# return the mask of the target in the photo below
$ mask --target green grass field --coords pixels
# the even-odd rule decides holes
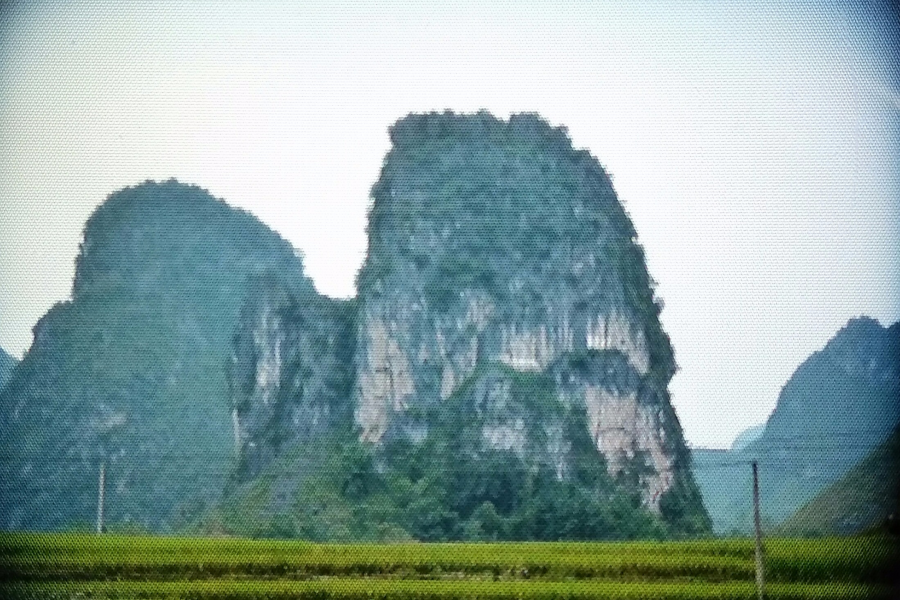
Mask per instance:
[[[508,599],[525,600],[577,598],[675,599],[755,599],[753,545],[750,540],[710,540],[686,542],[337,545],[279,541],[55,534],[7,534],[0,536],[0,598],[187,598],[200,600],[264,598],[355,599]],[[897,544],[883,537],[808,540],[774,539],[766,541],[767,598],[784,599],[900,597],[894,574]]]

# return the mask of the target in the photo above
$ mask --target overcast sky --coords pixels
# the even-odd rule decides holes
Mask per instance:
[[[852,317],[867,314],[886,325],[900,319],[900,102],[895,31],[878,7],[849,12],[842,3],[630,3],[629,8],[596,2],[353,3],[135,3],[112,10],[91,3],[0,4],[0,346],[19,357],[29,348],[33,323],[54,303],[68,298],[83,224],[108,194],[127,185],[173,177],[204,187],[231,204],[249,210],[303,252],[307,270],[321,293],[349,297],[367,244],[364,230],[369,194],[389,145],[386,128],[408,112],[486,109],[499,116],[535,110],[555,125],[567,125],[575,146],[586,148],[606,167],[646,249],[650,272],[665,303],[662,320],[673,341],[680,370],[670,386],[688,441],[695,446],[726,447],[740,430],[765,420],[791,372]]]

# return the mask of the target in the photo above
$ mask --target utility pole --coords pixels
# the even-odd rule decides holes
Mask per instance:
[[[97,433],[98,449],[98,454],[101,460],[100,465],[98,491],[97,522],[96,532],[98,535],[103,533],[105,482],[106,461],[113,455],[113,449],[117,446],[118,435],[127,423],[127,414],[123,412],[112,412],[92,420],[92,426]]]
[[[101,535],[103,531],[103,519],[104,499],[105,477],[105,458],[101,463],[100,467],[99,478],[98,503],[96,533]]]
[[[752,461],[753,485],[754,521],[755,529],[755,552],[756,574],[756,581],[758,596],[758,600],[764,600],[764,576],[763,553],[761,524],[760,509],[757,460]]]

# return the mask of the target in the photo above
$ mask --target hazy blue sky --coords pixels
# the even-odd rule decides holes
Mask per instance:
[[[83,223],[111,191],[146,180],[176,177],[250,211],[298,247],[320,292],[349,297],[366,245],[364,230],[368,196],[388,147],[387,126],[411,111],[486,109],[503,118],[517,111],[537,111],[554,124],[567,126],[575,146],[587,148],[606,166],[646,248],[650,272],[666,305],[662,317],[681,368],[670,388],[687,437],[693,445],[724,446],[741,430],[768,417],[783,383],[806,356],[818,349],[851,317],[868,314],[887,324],[900,319],[900,86],[896,58],[897,33],[878,9],[846,10],[843,3],[634,3],[627,7],[595,2],[347,3],[199,2],[107,4],[27,2],[0,6],[0,346],[20,357],[31,343],[31,326],[52,304],[68,297]]]

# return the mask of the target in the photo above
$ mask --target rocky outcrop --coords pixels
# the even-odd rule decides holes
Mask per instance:
[[[237,477],[240,482],[251,479],[281,454],[283,449],[314,443],[352,425],[351,387],[352,375],[351,371],[354,333],[353,302],[310,297],[302,305],[276,277],[268,276],[252,280],[251,290],[241,311],[240,322],[227,368],[235,449],[239,462]]]
[[[607,349],[600,351],[592,349],[580,355],[568,355],[553,368],[558,391],[564,397],[585,407],[588,428],[595,445],[604,458],[609,474],[616,476],[628,471],[635,471],[646,505],[658,511],[661,498],[672,486],[674,481],[677,447],[666,435],[674,428],[666,421],[669,413],[664,408],[664,401],[645,380],[641,373],[620,349]]]
[[[689,470],[689,457],[666,388],[675,368],[671,347],[659,324],[659,311],[633,227],[618,201],[606,174],[590,154],[572,149],[566,133],[528,114],[501,121],[487,115],[411,115],[390,128],[393,147],[373,191],[367,258],[358,276],[358,296],[336,322],[292,301],[274,282],[259,285],[245,304],[229,372],[236,448],[242,458],[227,529],[250,534],[284,526],[312,539],[482,539],[488,529],[493,539],[587,539],[649,535],[660,522],[670,536],[706,533],[710,527]],[[311,327],[339,333],[343,354],[328,343],[316,351],[309,345]],[[341,374],[333,385],[320,385],[332,372]],[[310,387],[346,391],[329,396]]]
[[[588,153],[571,150],[564,129],[554,129],[532,115],[513,116],[507,123],[485,116],[430,115],[409,116],[391,128],[393,146],[372,196],[369,255],[360,276],[360,305],[355,416],[363,440],[374,443],[400,434],[391,430],[412,407],[419,411],[439,405],[468,384],[480,365],[503,365],[515,372],[546,374],[573,356],[603,356],[607,367],[630,384],[621,389],[575,377],[556,386],[554,395],[586,410],[589,431],[611,475],[617,475],[637,460],[647,462],[642,477],[644,503],[655,511],[677,474],[679,431],[677,420],[665,421],[659,406],[669,401],[664,392],[675,363],[657,318],[658,311],[632,226],[618,202],[606,173]],[[492,447],[521,451],[528,443],[522,416],[485,422],[480,439]],[[503,379],[493,382],[487,397],[503,399]],[[558,444],[551,422],[544,434],[550,444]]]

